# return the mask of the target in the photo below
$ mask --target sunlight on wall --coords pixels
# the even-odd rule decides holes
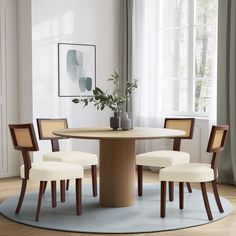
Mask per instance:
[[[61,31],[62,35],[68,35],[73,33],[74,29],[74,20],[73,22],[74,16],[72,11],[70,11],[66,13],[60,18],[62,19],[61,26]]]
[[[34,120],[39,117],[59,117],[64,113],[68,113],[67,106],[63,106],[63,105],[57,95],[58,94],[57,75],[58,77],[57,58],[57,43],[62,39],[66,38],[70,38],[74,31],[74,16],[73,11],[69,11],[55,18],[49,18],[43,22],[39,22],[33,25],[32,31],[33,39],[33,85],[33,106]],[[47,150],[50,150],[50,143],[46,142],[42,145],[40,145],[40,152],[34,156],[39,156]],[[63,142],[62,145],[68,148],[70,146],[69,142]],[[60,108],[62,107],[66,108],[66,111]],[[39,158],[35,158],[36,160]]]
[[[46,20],[42,22],[37,23],[33,25],[32,34],[33,42],[36,46],[37,45],[43,44],[51,42],[55,39],[59,40],[60,38],[67,37],[73,34],[74,30],[74,15],[73,11],[68,11],[62,15],[54,18],[49,18]]]

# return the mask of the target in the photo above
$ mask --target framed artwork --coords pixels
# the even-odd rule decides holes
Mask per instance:
[[[82,44],[58,43],[58,96],[61,97],[91,96],[93,96],[93,90],[96,86],[96,45]]]

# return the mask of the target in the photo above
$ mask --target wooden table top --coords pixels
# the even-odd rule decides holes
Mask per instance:
[[[139,127],[134,127],[133,129],[126,131],[120,130],[114,131],[110,128],[106,127],[107,128],[101,128],[96,127],[92,128],[73,128],[58,130],[55,131],[54,134],[63,137],[71,138],[86,139],[100,139],[98,140],[105,139],[132,139],[136,140],[143,139],[152,139],[169,138],[180,137],[186,134],[185,133],[185,132],[180,130],[161,128]]]

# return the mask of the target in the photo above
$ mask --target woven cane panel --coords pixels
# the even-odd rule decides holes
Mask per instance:
[[[224,130],[216,130],[212,146],[212,149],[217,149],[221,147],[222,139],[224,134]]]
[[[14,129],[17,145],[19,147],[33,147],[32,139],[31,138],[29,129],[25,128],[18,129],[16,128]]]
[[[52,133],[56,130],[68,128],[66,126],[66,121],[64,120],[43,120],[42,122],[41,120],[41,124],[42,134],[43,138],[49,138],[58,137]]]
[[[190,136],[191,128],[191,120],[167,120],[166,124],[166,128],[173,129],[181,130],[186,132],[187,133],[183,136],[181,137],[188,137]]]

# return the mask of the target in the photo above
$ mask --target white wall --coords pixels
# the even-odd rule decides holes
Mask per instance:
[[[92,106],[84,108],[71,102],[72,98],[58,98],[58,66],[57,43],[62,42],[73,43],[78,44],[82,43],[89,44],[95,44],[97,56],[96,61],[97,69],[96,74],[98,86],[104,89],[109,89],[110,83],[106,81],[115,68],[118,68],[119,62],[119,1],[115,0],[101,0],[97,1],[91,0],[32,0],[32,47],[33,81],[33,120],[39,117],[43,118],[58,117],[67,117],[69,122],[69,127],[102,126],[108,126],[111,113],[109,110],[102,111],[98,111]],[[66,143],[66,148],[73,148],[94,153],[98,153],[98,145],[97,141],[74,140],[63,141],[62,146]],[[50,145],[49,141],[40,141],[40,151],[37,156],[50,150]]]

